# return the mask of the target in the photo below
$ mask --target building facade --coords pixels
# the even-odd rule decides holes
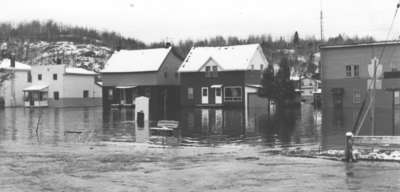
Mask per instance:
[[[150,119],[168,118],[167,109],[176,108],[179,106],[179,75],[177,71],[183,59],[174,51],[171,46],[166,48],[149,49],[139,50],[122,50],[115,53],[110,58],[101,74],[103,85],[103,104],[105,111],[111,108],[134,107],[135,98],[139,96],[145,96],[150,98],[150,107],[151,115],[156,114],[163,114],[159,116],[155,115]],[[162,113],[156,113],[153,111],[159,111]]]
[[[56,65],[44,65],[32,66],[31,73],[32,82],[31,85],[24,88],[24,105],[27,107],[82,107],[101,106],[102,104],[102,90],[100,85],[96,81],[96,77],[97,73],[80,68],[72,68],[62,64]]]
[[[17,62],[11,59],[3,59],[0,65],[0,69],[2,74],[10,74],[10,78],[3,82],[0,88],[0,97],[3,103],[4,107],[23,107],[24,105],[23,89],[31,84],[31,66]]]
[[[399,134],[399,122],[400,86],[400,61],[399,42],[379,42],[377,43],[328,46],[321,46],[321,70],[322,88],[323,126],[335,126],[339,129],[348,130],[352,130],[357,119],[359,119],[359,111],[365,99],[365,105],[364,110],[369,105],[371,97],[371,91],[373,87],[374,72],[374,66],[376,66],[376,97],[373,111],[369,111],[368,116],[365,120],[361,129],[361,134],[372,135],[386,135]]]
[[[244,45],[221,47],[193,47],[182,64],[179,69],[181,84],[181,92],[180,94],[182,106],[216,107],[229,106],[244,107],[246,100],[245,93],[250,92],[247,90],[252,90],[260,84],[262,72],[268,65],[268,62],[264,55],[260,45],[255,44]]]

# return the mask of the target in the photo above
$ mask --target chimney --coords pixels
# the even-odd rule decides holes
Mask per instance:
[[[10,59],[10,67],[15,68],[15,54],[11,54]]]

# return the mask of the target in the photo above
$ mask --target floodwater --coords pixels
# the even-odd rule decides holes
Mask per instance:
[[[253,108],[249,110],[246,118],[245,111],[238,109],[223,109],[187,108],[171,112],[174,120],[179,120],[181,129],[173,136],[178,137],[183,144],[194,143],[205,145],[214,145],[230,143],[240,143],[271,146],[278,145],[309,144],[321,144],[321,110],[315,110],[311,104],[304,104],[299,108],[290,109],[277,112],[272,108],[269,116],[266,108]],[[10,142],[26,144],[39,142],[56,145],[60,143],[71,142],[109,141],[132,142],[136,141],[140,133],[135,135],[134,110],[130,109],[113,110],[105,112],[100,108],[51,108],[39,109],[17,108],[7,108],[0,111],[0,142]],[[152,120],[149,126],[155,126],[156,120]]]
[[[275,155],[269,151],[279,150],[287,146],[316,146],[324,149],[343,148],[343,136],[345,131],[346,119],[350,119],[347,114],[337,115],[325,119],[326,126],[322,126],[322,115],[320,110],[304,102],[301,107],[277,111],[273,109],[269,115],[265,108],[253,108],[247,112],[236,109],[184,109],[170,113],[174,119],[180,121],[180,129],[173,134],[178,144],[188,146],[167,148],[142,145],[131,143],[144,141],[148,132],[135,128],[133,109],[112,110],[104,113],[101,108],[76,108],[40,109],[8,108],[0,111],[0,188],[5,191],[193,191],[350,191],[399,191],[400,163],[362,162],[354,164],[318,159],[298,158]],[[116,141],[97,145],[95,141]],[[149,126],[154,126],[156,121],[152,120]]]

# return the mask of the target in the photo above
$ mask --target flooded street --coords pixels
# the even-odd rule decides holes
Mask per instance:
[[[319,191],[400,191],[400,163],[360,162],[353,164],[348,164],[338,161],[310,158],[289,157],[276,153],[287,148],[335,149],[344,147],[338,135],[344,135],[344,130],[329,126],[323,129],[321,110],[316,110],[309,104],[302,104],[301,108],[282,111],[273,110],[269,118],[266,109],[251,109],[246,117],[245,112],[237,109],[183,109],[173,115],[180,123],[180,130],[173,135],[178,138],[178,144],[165,146],[150,144],[135,143],[141,136],[134,128],[134,111],[129,109],[115,110],[104,113],[101,108],[71,108],[34,110],[19,108],[9,108],[0,111],[0,181],[1,191],[159,191]]]

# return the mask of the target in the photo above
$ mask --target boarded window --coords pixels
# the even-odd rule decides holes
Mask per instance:
[[[241,87],[225,87],[224,90],[224,100],[227,101],[242,101],[242,91]]]
[[[188,99],[192,100],[194,97],[194,91],[192,87],[190,87],[187,89]]]

